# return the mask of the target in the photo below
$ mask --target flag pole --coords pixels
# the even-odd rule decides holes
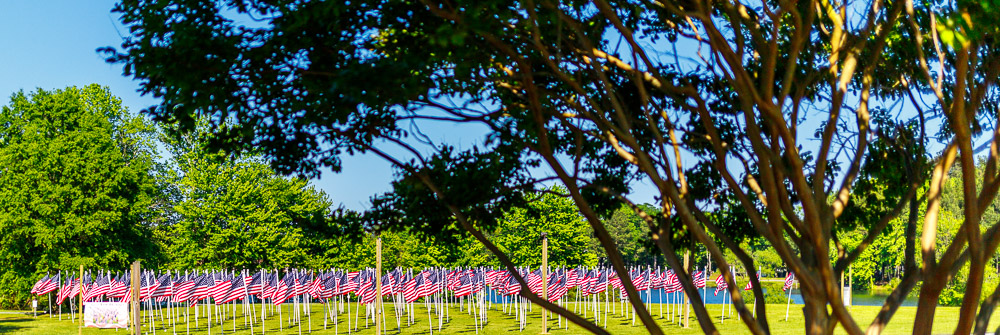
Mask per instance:
[[[260,315],[262,335],[266,333],[265,321],[266,317],[266,311],[267,313],[265,302],[266,302],[266,298],[264,294],[264,288],[266,287],[268,280],[267,276],[264,274],[264,270],[262,269],[260,270],[262,282],[261,287],[261,292],[260,296],[261,300],[261,311]]]
[[[793,285],[789,287],[788,294],[788,300],[786,304],[786,317],[785,321],[788,321],[789,312],[790,308],[790,302],[792,290],[794,287],[794,283],[793,281]]]
[[[547,300],[548,290],[547,284],[548,280],[548,269],[547,265],[548,251],[547,253],[548,245],[547,232],[541,232],[542,244],[542,296],[543,300]],[[542,330],[541,334],[549,334],[548,329],[548,319],[547,310],[543,308],[541,311],[542,317]]]
[[[47,313],[49,318],[52,318],[52,311],[51,296],[51,292],[50,290],[47,294],[48,309]],[[46,276],[50,276],[48,270]],[[51,282],[51,279],[48,281]]]
[[[79,297],[80,305],[79,309],[80,313],[80,324],[78,328],[78,334],[82,335],[82,331],[84,323],[83,305],[84,301],[83,277],[84,271],[84,267],[82,263],[80,266],[80,278],[78,286],[79,286]]]
[[[707,264],[705,270],[705,274],[706,282],[708,278],[709,278],[712,271],[711,264],[711,258],[710,253],[706,252]],[[708,300],[707,295],[707,283],[704,288],[703,301],[703,305],[706,305]]]
[[[381,270],[382,262],[382,242],[381,237],[377,237],[376,242],[376,272],[375,276],[376,286],[375,317],[375,333],[378,335],[382,335],[382,328],[383,326],[381,320],[382,311],[381,307],[382,293]]]
[[[63,285],[61,281],[63,280],[62,276],[61,275],[61,271],[60,269],[59,274],[60,280],[58,281],[57,282],[59,290],[57,292],[57,300],[62,295],[60,294],[63,290]],[[62,321],[62,312],[61,303],[57,304],[57,305],[60,321]]]
[[[307,315],[308,329],[308,333],[312,334],[311,333],[312,329],[311,314],[311,294],[307,292],[306,295],[306,303],[305,307]],[[315,280],[315,271],[313,271],[312,275],[312,279]],[[310,283],[311,287],[312,283]]]

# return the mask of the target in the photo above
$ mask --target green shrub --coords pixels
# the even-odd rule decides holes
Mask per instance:
[[[781,282],[766,282],[761,284],[763,285],[765,301],[769,304],[782,304],[787,302],[788,296],[787,291],[782,291],[783,283]]]

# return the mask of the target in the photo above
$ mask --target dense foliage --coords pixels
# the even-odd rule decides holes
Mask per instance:
[[[96,85],[51,91],[39,90],[29,93],[17,92],[0,111],[0,241],[0,306],[23,306],[37,277],[63,269],[77,269],[80,265],[110,269],[125,269],[132,260],[142,258],[157,264],[161,255],[152,240],[152,226],[159,214],[149,210],[158,199],[155,169],[154,127],[144,119],[128,112],[107,89]]]

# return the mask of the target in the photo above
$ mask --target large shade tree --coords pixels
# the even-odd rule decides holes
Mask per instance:
[[[125,109],[120,100],[105,87],[89,85],[49,91],[17,92],[0,111],[0,243],[0,306],[18,308],[26,306],[31,285],[47,272],[54,276],[59,269],[76,272],[79,266],[124,270],[132,260],[142,259],[148,264],[157,264],[160,260],[152,238],[152,227],[157,221],[151,210],[160,200],[153,171],[156,157],[154,128],[149,121]]]
[[[161,227],[164,234],[165,251],[170,255],[170,267],[177,269],[215,269],[220,268],[275,269],[315,263],[312,245],[324,243],[331,218],[330,201],[322,191],[318,191],[303,178],[289,178],[278,175],[267,165],[250,158],[228,160],[210,152],[201,151],[196,145],[185,146],[175,141],[168,141],[173,149],[173,160],[176,164],[176,183],[180,196],[174,208],[180,218],[176,222]]]
[[[366,153],[385,158],[399,169],[392,193],[377,197],[371,214],[383,229],[406,229],[443,238],[469,232],[511,270],[511,260],[481,232],[495,227],[499,212],[526,201],[522,196],[548,182],[560,182],[594,232],[619,277],[627,276],[624,263],[600,218],[625,203],[650,226],[650,238],[681,278],[703,332],[718,333],[678,255],[679,248],[703,244],[730,282],[729,260],[754,270],[754,260],[742,246],[746,236],[763,237],[801,281],[807,333],[830,333],[839,326],[852,335],[866,332],[844,306],[838,281],[843,272],[873,241],[844,246],[837,234],[860,227],[877,237],[907,206],[905,277],[866,330],[880,333],[905,295],[920,283],[915,333],[930,333],[938,295],[953,275],[966,264],[970,269],[956,333],[983,332],[999,296],[995,293],[980,306],[985,262],[1000,243],[1000,225],[993,223],[980,230],[982,210],[997,193],[996,86],[1000,64],[995,5],[989,1],[737,1],[437,1],[244,1],[208,2],[124,0],[116,9],[131,33],[119,48],[104,51],[163,103],[148,110],[156,119],[191,131],[200,117],[213,120],[207,139],[217,148],[233,151],[259,149],[280,171],[314,175],[322,165],[339,172],[341,155]],[[943,184],[953,167],[960,169],[964,202],[962,225],[955,237],[937,249],[937,226]],[[483,142],[458,149],[424,133],[420,126],[435,122],[474,126],[486,133]],[[729,285],[734,304],[749,332],[770,334],[764,303],[749,311],[739,285]],[[649,333],[662,334],[629,282],[623,287]],[[656,215],[634,204],[651,200],[631,198],[629,192],[642,182],[655,190]],[[594,332],[606,332],[595,324],[527,293],[531,300]],[[974,172],[978,143],[989,149],[982,178]],[[754,277],[754,298],[764,299]],[[725,259],[723,249],[731,250],[736,259]]]

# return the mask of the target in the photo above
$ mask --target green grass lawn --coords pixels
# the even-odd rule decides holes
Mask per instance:
[[[34,319],[29,312],[0,311],[0,334],[77,334],[77,325],[68,319],[68,314],[63,314],[63,321],[58,320],[58,316],[41,315]],[[800,305],[792,305],[789,321],[784,321],[786,305],[768,305],[768,314],[773,334],[803,334],[803,319]],[[427,311],[421,303],[416,306],[414,324],[409,326],[404,323],[401,331],[397,329],[395,317],[390,304],[386,303],[386,320],[388,324],[388,334],[428,334]],[[520,331],[515,318],[500,311],[500,306],[495,304],[489,314],[489,323],[478,331],[482,334],[502,334]],[[440,334],[476,334],[476,328],[473,317],[457,308],[450,308],[451,320],[442,326]],[[324,304],[313,304],[311,333],[320,334],[347,333],[346,314],[340,314],[337,332],[331,320],[324,331]],[[915,307],[902,307],[885,330],[885,334],[909,334],[916,311]],[[290,325],[287,320],[293,306],[286,304],[281,311],[284,320],[280,329],[278,317],[269,315],[265,323],[265,334],[299,334],[298,324]],[[638,321],[632,326],[632,319],[621,316],[620,311],[613,316],[609,315],[607,327],[612,334],[641,334],[646,333]],[[938,307],[933,333],[951,333],[957,321],[958,307]],[[251,334],[250,327],[245,325],[239,308],[235,319],[236,331],[233,331],[233,319],[231,313],[224,319],[221,331],[218,323],[214,321],[211,334]],[[701,334],[700,329],[692,315],[691,328],[682,328],[675,322],[671,322],[665,312],[664,319],[659,319],[659,305],[650,304],[653,314],[669,334]],[[723,324],[719,318],[721,305],[709,305],[709,312],[713,314],[720,331],[725,334],[735,334],[748,333],[741,321],[727,318]],[[879,307],[873,306],[855,306],[850,309],[863,328],[873,319]],[[540,308],[535,307],[523,332],[527,334],[538,334],[541,328]],[[208,334],[205,316],[201,312],[197,329],[193,320],[194,310],[189,308],[190,334]],[[575,334],[584,333],[580,327],[572,326],[559,328],[559,323],[553,318],[549,323],[551,334]],[[168,322],[164,323],[157,317],[155,326],[157,334],[173,335],[173,325]],[[370,324],[366,328],[363,317],[358,319],[360,326],[352,334],[375,334],[374,326]],[[83,334],[115,334],[116,330],[85,328]],[[182,319],[176,326],[176,334],[187,334],[187,328]],[[309,333],[308,317],[302,316],[302,334]],[[991,332],[1000,322],[995,315],[990,326]],[[262,334],[259,321],[254,324],[254,334]],[[436,317],[434,321],[434,334],[438,333]],[[352,325],[355,312],[351,309]],[[147,333],[152,334],[146,322]],[[572,303],[567,305],[568,309],[573,309]],[[123,329],[116,332],[124,334]],[[213,314],[213,321],[217,320]]]

